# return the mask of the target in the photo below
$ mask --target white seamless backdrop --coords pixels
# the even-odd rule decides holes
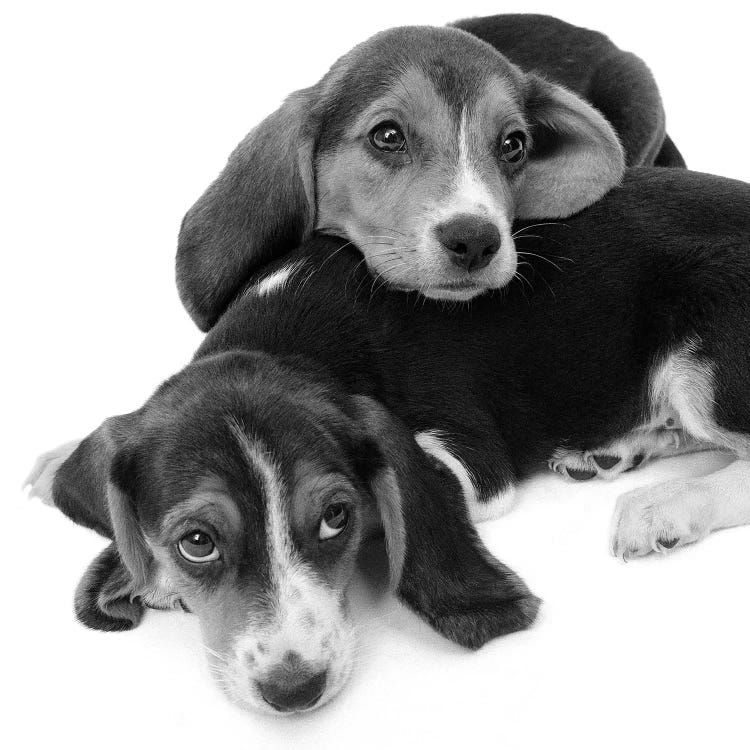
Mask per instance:
[[[355,675],[340,697],[320,712],[290,720],[249,715],[228,704],[209,678],[195,618],[178,613],[149,613],[141,627],[126,634],[87,631],[72,618],[72,595],[80,575],[105,542],[19,492],[21,482],[37,453],[90,431],[105,417],[138,407],[161,380],[184,365],[201,338],[176,298],[173,259],[179,222],[243,135],[294,89],[313,83],[341,53],[379,29],[408,23],[441,24],[459,17],[504,12],[545,12],[607,33],[622,47],[638,53],[651,65],[664,95],[670,132],[692,168],[749,180],[746,18],[738,3],[687,4],[578,2],[360,3],[313,3],[7,2],[0,9],[2,272],[3,367],[2,492],[5,524],[0,535],[2,590],[2,735],[5,748],[261,748],[476,747],[521,748],[748,747],[747,676],[750,672],[749,528],[724,532],[673,556],[623,564],[607,556],[607,533],[615,497],[625,489],[666,477],[703,473],[726,460],[714,455],[679,458],[646,467],[615,482],[574,485],[545,474],[524,485],[518,510],[480,530],[491,550],[520,573],[545,602],[537,627],[469,654],[437,637],[382,591],[360,585],[353,595],[363,637]]]

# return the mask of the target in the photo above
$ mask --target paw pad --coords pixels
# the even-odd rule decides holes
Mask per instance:
[[[679,543],[679,538],[672,538],[668,539],[658,539],[657,544],[661,547],[667,549],[672,549]]]
[[[621,460],[619,456],[604,454],[595,454],[591,456],[593,460],[602,470],[609,470],[618,464]]]
[[[567,468],[567,475],[572,479],[579,481],[584,481],[589,480],[597,476],[597,472],[595,470],[585,469],[575,469]]]

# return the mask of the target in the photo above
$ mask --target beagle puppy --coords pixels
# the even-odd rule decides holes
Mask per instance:
[[[356,249],[347,240],[317,235],[249,280],[185,369],[162,385],[140,411],[109,420],[85,440],[42,456],[29,479],[33,490],[75,520],[114,540],[86,572],[75,597],[78,617],[93,628],[120,629],[137,625],[143,606],[181,606],[198,614],[213,669],[228,695],[244,705],[276,712],[308,710],[332,698],[350,674],[353,647],[343,598],[358,548],[372,525],[384,528],[393,585],[400,599],[445,636],[470,648],[533,623],[540,601],[481,545],[469,521],[498,516],[512,505],[515,485],[549,459],[608,477],[655,456],[708,445],[733,452],[739,460],[711,476],[644,487],[619,499],[611,533],[612,552],[627,558],[686,545],[719,528],[750,523],[750,185],[682,170],[638,168],[598,203],[568,220],[536,228],[528,236],[532,252],[507,287],[445,313],[444,304],[389,289],[369,276]]]
[[[320,82],[291,96],[239,144],[222,173],[184,217],[179,238],[176,279],[182,301],[201,330],[209,330],[251,272],[295,247],[314,231],[346,238],[360,249],[372,274],[396,288],[420,291],[425,297],[464,301],[507,284],[516,269],[513,221],[567,217],[593,203],[619,182],[626,164],[683,164],[678,152],[665,139],[663,110],[656,85],[646,66],[635,56],[618,50],[605,36],[543,16],[513,15],[463,21],[448,28],[406,27],[380,32],[338,60]]]

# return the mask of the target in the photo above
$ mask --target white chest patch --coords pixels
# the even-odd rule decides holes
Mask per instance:
[[[431,430],[415,434],[415,440],[423,451],[441,462],[454,474],[462,489],[464,497],[471,520],[476,523],[500,517],[512,509],[516,492],[515,487],[511,487],[493,496],[484,502],[479,500],[475,484],[471,473],[464,463],[451,452],[448,446],[449,442],[445,434],[437,430]]]
[[[248,292],[259,296],[263,296],[283,290],[286,285],[294,273],[303,265],[303,261],[297,261],[270,274],[248,289]]]

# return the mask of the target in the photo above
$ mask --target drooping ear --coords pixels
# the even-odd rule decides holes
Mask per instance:
[[[421,450],[404,424],[376,402],[366,397],[354,397],[357,419],[375,450],[370,452],[369,483],[379,508],[385,532],[393,586],[401,600],[444,636],[465,647],[477,649],[493,638],[529,627],[535,619],[540,603],[516,574],[493,557],[484,546],[470,521],[460,485],[450,472]]]
[[[136,598],[148,579],[152,558],[135,514],[131,490],[134,468],[134,449],[127,445],[139,423],[139,412],[107,419],[99,428],[77,444],[70,444],[42,456],[29,477],[31,493],[54,505],[75,522],[95,530],[115,542],[94,560],[78,586],[75,599],[75,609],[80,621],[91,627],[107,630],[120,630],[135,626],[140,619],[142,605]]]
[[[599,112],[576,95],[564,88],[533,75],[527,76],[526,116],[532,130],[533,145],[520,184],[516,205],[516,219],[559,218],[573,215],[596,201],[620,182],[624,173],[625,163],[624,151],[612,126]]]
[[[75,612],[80,622],[93,629],[109,631],[116,631],[132,629],[140,623],[144,610],[142,602],[137,598],[132,575],[123,562],[116,545],[112,542],[92,562],[77,587],[74,600]]]
[[[316,133],[311,112],[318,86],[293,93],[280,108],[251,131],[232,153],[223,171],[184,217],[179,236],[176,263],[177,286],[183,304],[200,329],[206,331],[212,326],[253,271],[265,263],[296,247],[304,237],[312,231],[315,209],[313,154]]]

